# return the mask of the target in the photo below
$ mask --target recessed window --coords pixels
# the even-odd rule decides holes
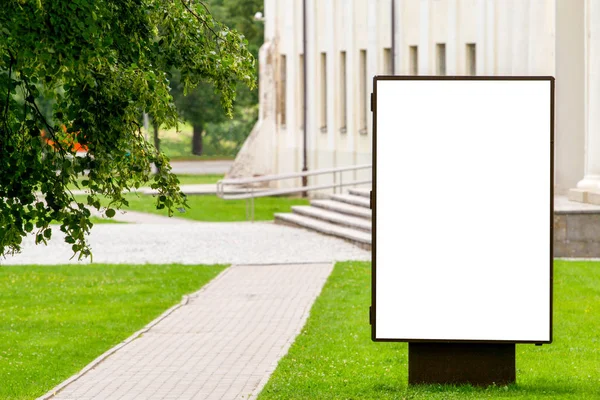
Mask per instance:
[[[304,77],[304,56],[300,54],[299,59],[299,66],[298,70],[299,72],[298,76],[299,82],[299,92],[298,113],[298,117],[299,125],[300,129],[304,129],[304,104],[305,100],[304,95],[304,84],[305,86]]]
[[[446,47],[445,43],[440,43],[436,44],[436,71],[437,75],[442,76],[446,75]]]
[[[367,95],[367,50],[360,50],[359,57],[359,79],[360,83],[359,86],[359,130],[361,134],[367,134],[367,103],[366,99]]]
[[[286,112],[287,80],[287,61],[285,55],[280,55],[280,75],[279,98],[279,106],[280,124],[284,126],[286,125]]]
[[[346,133],[347,127],[347,67],[346,52],[341,50],[340,55],[340,94],[339,92],[340,102],[339,100],[340,108],[339,112],[340,118],[340,129],[341,133]]]
[[[476,75],[476,44],[474,43],[469,43],[467,44],[466,45],[466,73],[473,76]]]
[[[383,73],[386,75],[393,75],[392,60],[392,53],[391,48],[384,48],[383,51]]]
[[[327,56],[325,52],[322,52],[320,59],[321,79],[320,98],[321,107],[320,114],[320,124],[322,132],[326,131],[327,127],[327,84],[328,86],[327,77]]]
[[[409,70],[411,75],[418,75],[418,46],[409,46]]]

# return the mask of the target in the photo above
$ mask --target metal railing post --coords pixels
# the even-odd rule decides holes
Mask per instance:
[[[333,189],[335,195],[337,193],[336,182],[336,171],[334,171],[333,174]]]
[[[252,222],[254,222],[255,216],[255,211],[254,194],[254,186],[252,186],[251,191],[252,196],[251,198],[252,210],[251,208],[252,216]]]
[[[248,221],[249,213],[249,200],[247,197],[245,200],[245,220]]]

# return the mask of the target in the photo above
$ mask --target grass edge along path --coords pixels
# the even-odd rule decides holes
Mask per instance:
[[[183,295],[195,292],[225,269],[222,265],[207,266],[199,265],[110,265],[95,264],[91,265],[29,266],[0,266],[0,391],[0,398],[4,400],[32,399],[42,395],[81,370],[99,356],[141,329],[168,309],[181,301]]]
[[[259,400],[276,399],[478,399],[486,398],[529,399],[600,399],[600,262],[571,262],[556,260],[554,272],[554,343],[538,347],[531,345],[517,345],[517,384],[483,389],[469,386],[426,385],[414,387],[407,387],[407,343],[375,343],[371,341],[368,319],[368,308],[371,303],[371,267],[369,262],[353,262],[337,263],[321,294],[313,306],[307,322],[285,357],[281,359],[274,373],[259,396]]]

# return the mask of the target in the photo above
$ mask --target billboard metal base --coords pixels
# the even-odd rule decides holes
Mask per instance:
[[[470,384],[476,386],[504,385],[516,382],[515,351],[515,344],[453,343],[435,343],[425,342],[421,343],[411,342],[409,346],[409,367],[408,380],[409,384]]]

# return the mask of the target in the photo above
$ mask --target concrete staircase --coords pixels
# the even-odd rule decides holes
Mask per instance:
[[[338,237],[351,242],[367,250],[371,250],[371,224],[370,189],[350,189],[348,194],[336,194],[325,200],[312,200],[310,206],[292,206],[292,213],[281,213],[275,214],[275,223],[305,228],[325,234]]]

